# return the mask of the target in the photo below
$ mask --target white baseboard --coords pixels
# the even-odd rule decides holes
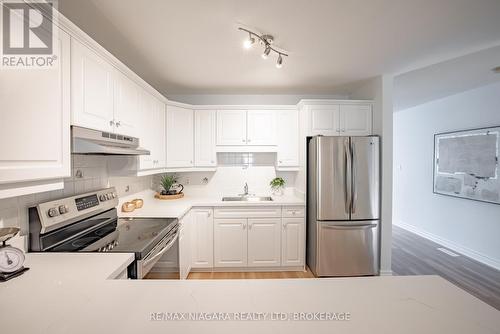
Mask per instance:
[[[392,276],[393,274],[392,270],[380,270],[380,271],[379,275],[382,276]]]
[[[441,237],[423,230],[415,226],[402,222],[395,222],[394,225],[395,225],[432,241],[461,254],[464,255],[493,268],[500,270],[500,261],[492,258],[486,255],[471,249],[467,247],[461,246],[454,242]]]

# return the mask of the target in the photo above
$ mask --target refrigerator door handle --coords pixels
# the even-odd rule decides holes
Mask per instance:
[[[349,215],[351,211],[352,199],[352,193],[351,185],[352,187],[351,176],[351,170],[352,158],[350,150],[349,138],[344,141],[344,166],[345,170],[344,175],[344,183],[345,185],[344,189],[345,211]]]
[[[323,228],[334,229],[341,230],[360,229],[365,229],[374,228],[378,226],[378,224],[373,224],[353,225],[325,225],[327,224],[323,225]]]
[[[357,172],[356,159],[356,155],[355,144],[351,142],[352,163],[352,189],[351,208],[351,212],[352,214],[356,213],[357,195],[357,185],[356,187],[357,181]]]

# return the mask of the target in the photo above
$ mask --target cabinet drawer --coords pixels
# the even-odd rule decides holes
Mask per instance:
[[[214,217],[217,218],[266,218],[281,217],[281,207],[234,207],[230,208],[214,208]]]
[[[291,206],[289,207],[283,207],[282,215],[283,217],[296,218],[300,218],[305,217],[305,207],[299,206]]]

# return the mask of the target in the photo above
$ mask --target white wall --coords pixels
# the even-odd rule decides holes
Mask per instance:
[[[437,133],[472,128],[500,125],[500,83],[496,83],[397,112],[394,116],[394,170],[395,174],[394,191],[394,223],[423,234],[449,247],[500,269],[500,205],[491,204],[433,194],[433,136]]]

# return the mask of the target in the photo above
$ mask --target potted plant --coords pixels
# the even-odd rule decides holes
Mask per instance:
[[[284,193],[285,181],[284,179],[280,177],[277,177],[272,180],[271,180],[270,184],[273,195],[282,196]]]
[[[174,195],[182,192],[184,186],[180,185],[183,188],[179,191],[175,190],[173,186],[177,183],[178,180],[177,175],[173,174],[167,174],[163,176],[162,177],[160,183],[160,184],[163,189],[161,192],[161,195]]]

